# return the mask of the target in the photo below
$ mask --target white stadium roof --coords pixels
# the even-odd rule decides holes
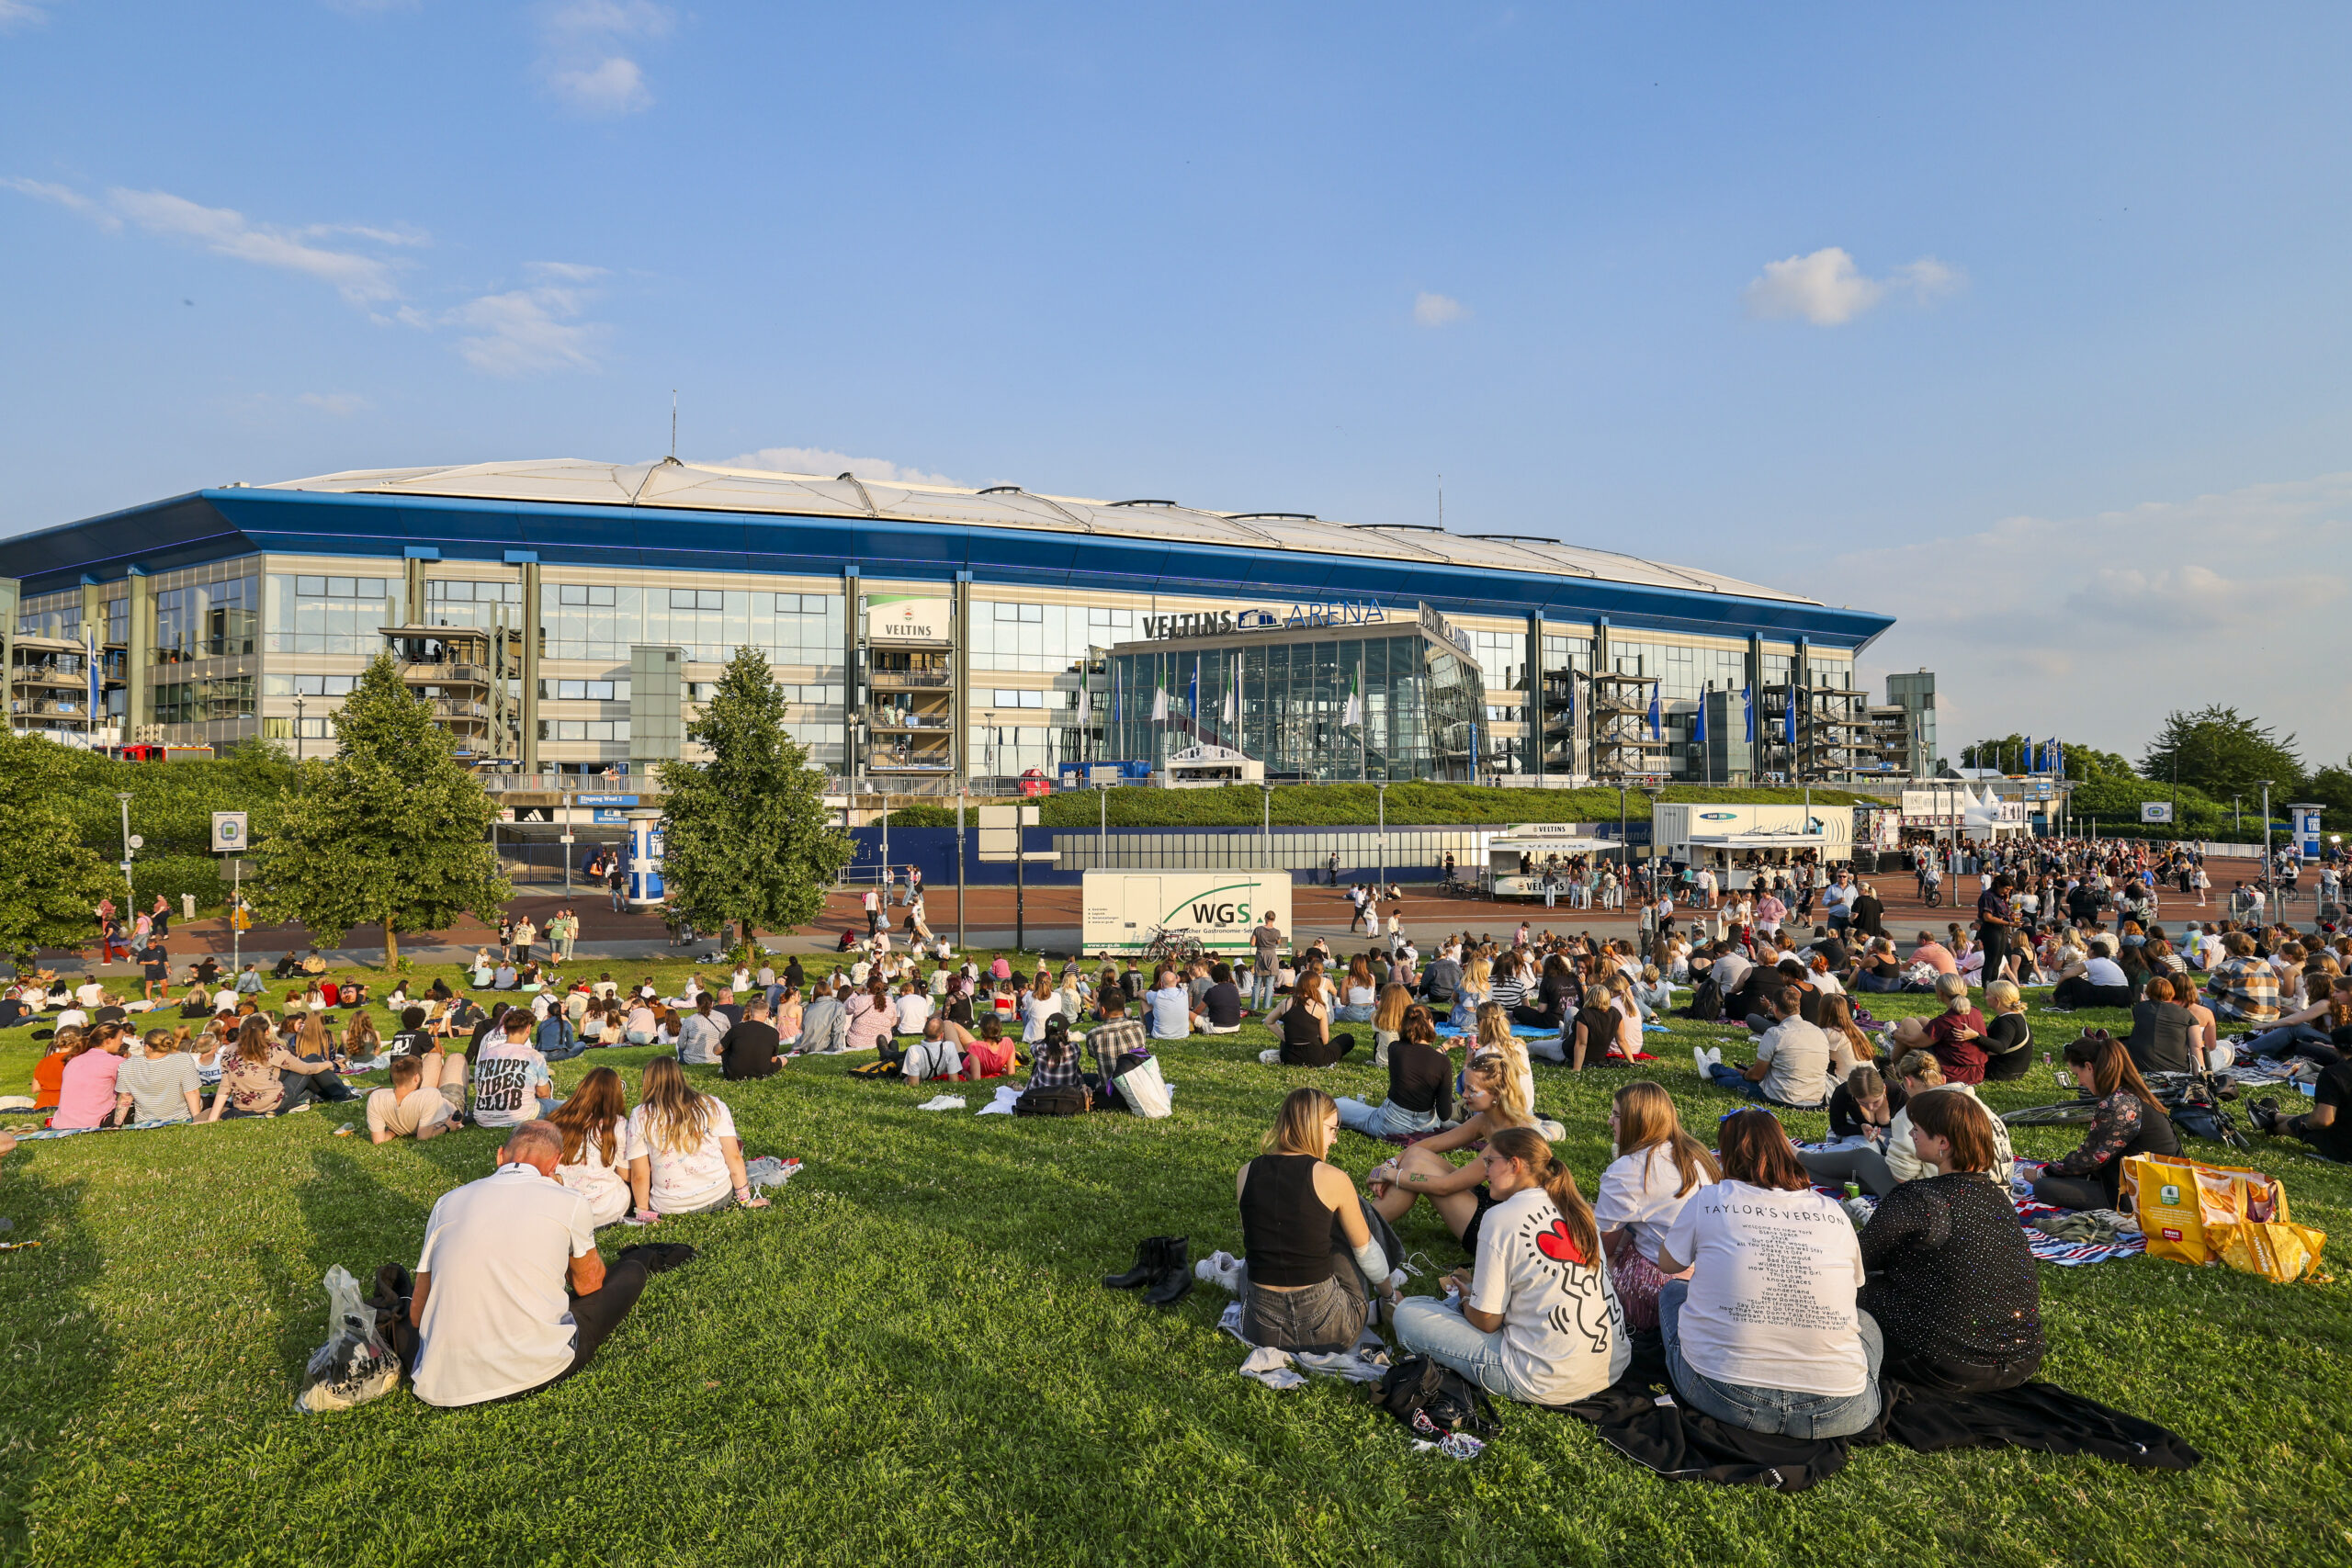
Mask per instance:
[[[1347,525],[1297,513],[1205,512],[1160,500],[1105,501],[1032,493],[1008,485],[980,491],[685,464],[672,459],[635,465],[551,459],[442,467],[350,471],[256,487],[316,492],[429,496],[504,502],[630,506],[769,514],[819,515],[1084,534],[1228,547],[1303,551],[1496,571],[1538,574],[1806,604],[1818,601],[1717,574],[1533,536],[1461,535],[1417,525]]]

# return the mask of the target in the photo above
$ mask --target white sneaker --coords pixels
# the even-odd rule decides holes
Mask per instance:
[[[1711,1065],[1721,1065],[1723,1060],[1721,1048],[1717,1046],[1708,1048],[1708,1057]]]
[[[1240,1260],[1219,1249],[1209,1258],[1202,1259],[1195,1264],[1195,1275],[1200,1281],[1217,1284],[1230,1293],[1239,1294]]]
[[[1259,1060],[1265,1065],[1277,1065],[1280,1060],[1280,1048],[1274,1048],[1260,1052]]]
[[[1692,1050],[1695,1069],[1702,1077],[1707,1077],[1710,1062],[1706,1048],[1694,1046]]]

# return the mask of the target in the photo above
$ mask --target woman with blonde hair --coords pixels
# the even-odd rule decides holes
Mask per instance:
[[[1985,987],[1985,1008],[1989,1016],[1984,1038],[1981,1044],[1986,1058],[1985,1081],[2013,1081],[2022,1078],[2031,1064],[2032,1032],[2019,987],[2010,980],[1996,980]]]
[[[613,1067],[598,1066],[589,1071],[570,1097],[548,1119],[562,1134],[563,1147],[554,1179],[589,1200],[593,1227],[602,1227],[620,1221],[629,1210],[631,1191],[627,1157],[629,1129],[623,1082]]]
[[[1243,1313],[1240,1335],[1250,1345],[1302,1352],[1334,1353],[1351,1349],[1365,1325],[1375,1280],[1385,1283],[1394,1268],[1347,1176],[1325,1159],[1340,1122],[1334,1100],[1318,1089],[1301,1088],[1285,1096],[1258,1156],[1237,1171],[1236,1190],[1245,1251],[1237,1281]]]
[[[693,1089],[674,1057],[662,1056],[648,1063],[643,1070],[640,1104],[628,1115],[628,1176],[639,1221],[652,1224],[665,1215],[705,1213],[724,1208],[731,1201],[748,1207],[766,1207],[767,1199],[752,1196],[731,1111],[723,1101]]]
[[[1398,1348],[1449,1366],[1495,1395],[1537,1404],[1570,1404],[1610,1386],[1627,1371],[1631,1356],[1623,1314],[1602,1258],[1593,1212],[1547,1141],[1530,1128],[1500,1129],[1487,1144],[1477,1161],[1491,1197],[1474,1250],[1475,1267],[1449,1276],[1456,1292],[1452,1301],[1419,1296],[1398,1303],[1394,1322]]]
[[[1462,983],[1456,994],[1453,1009],[1446,1021],[1454,1030],[1467,1030],[1475,1027],[1478,1009],[1491,998],[1492,959],[1483,955],[1473,958],[1464,964]]]
[[[1841,994],[1822,997],[1820,1028],[1828,1039],[1831,1059],[1831,1076],[1841,1082],[1857,1066],[1876,1061],[1876,1048],[1867,1034],[1854,1022],[1850,999]]]
[[[1415,1007],[1411,991],[1404,986],[1392,983],[1381,988],[1378,1003],[1372,1015],[1374,1042],[1374,1064],[1378,1066],[1387,1066],[1389,1053],[1399,1038],[1407,1010]]]
[[[1474,1057],[1464,1076],[1459,1105],[1468,1114],[1463,1122],[1412,1145],[1368,1172],[1367,1182],[1374,1211],[1394,1224],[1419,1200],[1427,1199],[1442,1221],[1475,1256],[1480,1219],[1495,1202],[1477,1163],[1456,1168],[1445,1156],[1457,1149],[1468,1149],[1508,1128],[1533,1126],[1533,1116],[1508,1063],[1498,1055],[1487,1054]]]
[[[1682,1207],[1698,1190],[1720,1179],[1720,1170],[1711,1152],[1680,1127],[1676,1107],[1668,1092],[1655,1081],[1636,1080],[1616,1090],[1609,1118],[1615,1156],[1601,1177],[1594,1209],[1618,1298],[1633,1328],[1657,1327],[1657,1294],[1668,1278],[1656,1261],[1668,1232]]]

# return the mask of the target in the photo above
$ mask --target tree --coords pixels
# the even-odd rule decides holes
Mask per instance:
[[[79,829],[64,808],[73,793],[79,755],[43,738],[13,736],[0,730],[0,840],[12,847],[12,874],[0,880],[0,950],[21,974],[29,974],[41,947],[74,949],[88,942],[96,928],[95,908],[103,898],[127,899],[129,890],[118,868],[82,843]]]
[[[1981,740],[1962,749],[1961,765],[1968,767],[1999,767],[2011,773],[2034,772],[2028,764],[2049,738],[2030,738],[2015,734]],[[2129,779],[2134,776],[2130,762],[2120,755],[2061,739],[2064,777],[2081,784],[2104,778]]]
[[[456,756],[454,739],[433,721],[427,705],[402,684],[389,654],[374,660],[334,718],[338,752],[300,763],[299,777],[254,823],[253,903],[265,919],[297,921],[338,942],[356,926],[378,921],[385,928],[387,965],[399,963],[398,932],[438,930],[466,912],[493,925],[510,891],[487,835],[498,810],[481,783]]]
[[[2214,705],[2192,713],[2172,712],[2141,763],[2143,774],[2151,781],[2168,782],[2175,778],[2220,801],[2237,795],[2253,801],[2260,796],[2263,781],[2268,781],[2274,803],[2290,799],[2301,791],[2306,774],[2292,734],[2280,738],[2269,728],[2240,715],[2234,708]]]
[[[680,909],[703,925],[736,921],[747,942],[753,928],[779,930],[808,923],[820,915],[825,892],[853,853],[849,837],[831,825],[822,801],[822,779],[785,728],[785,702],[761,650],[740,647],[685,736],[707,750],[707,762],[664,761],[659,769],[668,805],[662,874]]]

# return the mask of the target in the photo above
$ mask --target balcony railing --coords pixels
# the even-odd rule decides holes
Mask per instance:
[[[953,673],[947,671],[876,669],[868,671],[869,683],[878,689],[945,689],[953,686]]]
[[[452,661],[448,662],[414,662],[403,664],[400,671],[403,682],[410,684],[447,682],[487,685],[493,678],[485,667],[469,662]]]

